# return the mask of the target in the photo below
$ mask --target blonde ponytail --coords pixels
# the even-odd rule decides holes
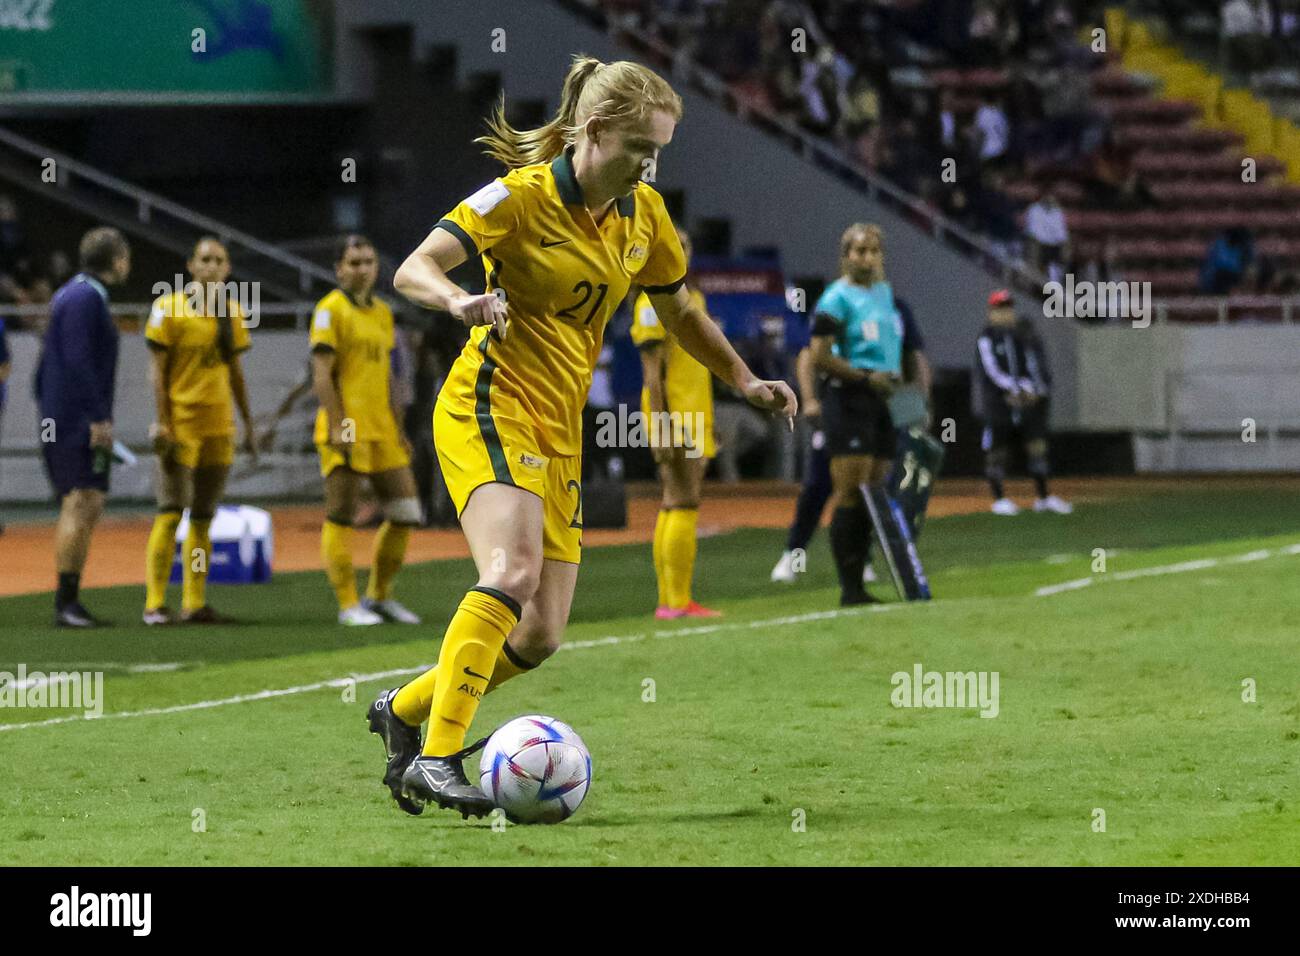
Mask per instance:
[[[615,123],[639,120],[655,109],[665,110],[678,121],[683,113],[681,99],[666,81],[644,66],[628,61],[618,61],[606,64],[587,55],[575,55],[564,81],[557,113],[547,124],[531,130],[516,130],[506,121],[504,94],[487,123],[489,133],[474,140],[485,147],[484,152],[501,162],[509,169],[553,160],[575,141],[578,133],[592,117]]]

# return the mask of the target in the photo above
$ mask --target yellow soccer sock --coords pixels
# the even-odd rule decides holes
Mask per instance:
[[[391,703],[392,711],[404,722],[412,726],[420,726],[430,715],[438,667],[435,666],[400,688]],[[484,694],[490,693],[509,679],[536,668],[539,665],[526,662],[506,642],[498,653],[493,671]]]
[[[161,512],[156,516],[148,541],[146,557],[146,592],[145,609],[150,610],[166,605],[166,592],[175,553],[175,535],[181,519],[181,512],[168,510]]]
[[[392,712],[401,720],[411,726],[418,727],[429,718],[436,682],[438,668],[436,665],[400,688],[391,701]]]
[[[524,660],[506,641],[497,655],[495,666],[485,693],[490,693],[503,683],[535,668],[539,665]]]
[[[696,533],[698,510],[693,508],[676,508],[670,511],[664,537],[664,559],[667,605],[673,608],[684,608],[690,603],[693,572],[696,553]]]
[[[404,561],[411,530],[410,525],[396,525],[386,520],[379,529],[374,540],[372,564],[367,587],[367,595],[371,600],[382,601],[389,598],[393,581]]]
[[[336,595],[340,609],[345,609],[359,603],[351,555],[352,526],[335,523],[327,519],[323,524],[321,539],[321,551],[327,577]]]
[[[519,604],[500,591],[482,586],[475,586],[466,594],[448,628],[441,648],[427,734],[423,752],[427,756],[448,756],[463,748],[465,735],[491,678],[497,656],[511,629],[517,624],[520,614]]]
[[[198,610],[206,605],[206,584],[211,558],[211,547],[210,532],[211,518],[196,519],[191,515],[189,529],[184,545],[182,554],[183,564],[182,609],[188,611]]]
[[[657,606],[664,606],[668,605],[666,582],[666,573],[664,563],[664,534],[667,528],[670,511],[662,509],[658,512],[654,534],[652,551],[658,591]]]

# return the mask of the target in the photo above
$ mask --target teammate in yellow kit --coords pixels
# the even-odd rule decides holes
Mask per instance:
[[[378,271],[378,258],[372,243],[363,236],[351,235],[341,240],[335,264],[339,287],[323,298],[314,311],[310,335],[313,387],[320,404],[314,434],[325,482],[326,515],[322,530],[321,548],[327,576],[339,602],[338,622],[353,626],[392,622],[417,625],[421,619],[390,596],[393,580],[403,563],[411,529],[421,523],[421,511],[410,463],[410,445],[399,424],[390,389],[391,355],[395,345],[394,319],[388,304],[372,294]],[[368,477],[386,517],[374,540],[372,566],[364,602],[358,599],[351,553],[352,528],[362,476]]]
[[[190,527],[182,551],[183,579],[181,621],[213,624],[228,620],[206,604],[206,584],[211,546],[209,527],[223,491],[236,446],[233,407],[238,407],[244,426],[244,451],[256,458],[255,438],[240,357],[251,345],[247,317],[225,283],[231,269],[228,251],[218,239],[204,236],[196,244],[187,265],[192,281],[186,288],[156,299],[144,331],[151,354],[151,374],[157,417],[150,430],[158,465],[157,484],[158,512],[147,544],[144,624],[167,625],[175,619],[166,604],[166,591],[173,561],[174,541],[183,509],[190,508]]]
[[[631,335],[641,354],[643,370],[642,410],[664,493],[655,528],[653,557],[658,589],[656,619],[721,616],[721,612],[701,606],[690,597],[696,551],[696,532],[701,485],[708,462],[714,455],[712,384],[709,370],[689,355],[662,325],[647,294],[641,293],[635,302]],[[706,313],[705,299],[687,274],[687,288],[692,306]],[[691,257],[691,242],[684,231],[677,231],[688,267]]]
[[[394,284],[405,297],[426,308],[442,310],[471,328],[471,336],[438,395],[433,431],[441,466],[478,570],[478,582],[465,594],[446,631],[436,666],[399,689],[382,692],[368,711],[370,729],[382,736],[389,760],[384,780],[403,809],[417,814],[429,803],[482,817],[493,805],[464,775],[464,739],[483,693],[540,663],[558,648],[568,617],[580,558],[582,520],[580,479],[581,413],[606,323],[634,281],[644,288],[661,322],[688,352],[755,405],[792,417],[797,403],[787,384],[758,380],[684,288],[686,259],[661,197],[646,181],[681,116],[681,100],[663,79],[639,64],[576,57],[565,80],[556,117],[539,129],[517,132],[498,109],[482,144],[510,170],[450,211],[399,269]],[[446,277],[450,268],[481,256],[489,282],[486,294],[469,295]],[[427,719],[430,725],[422,748],[419,727]]]

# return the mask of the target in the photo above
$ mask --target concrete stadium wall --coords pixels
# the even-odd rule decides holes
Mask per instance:
[[[1139,329],[1124,325],[1080,328],[1078,365],[1079,427],[1099,431],[1167,431],[1173,424],[1171,412],[1185,425],[1198,423],[1203,428],[1241,428],[1242,418],[1252,418],[1262,424],[1276,421],[1289,429],[1300,430],[1300,326],[1224,326],[1168,325]],[[1179,376],[1190,385],[1174,393]]]

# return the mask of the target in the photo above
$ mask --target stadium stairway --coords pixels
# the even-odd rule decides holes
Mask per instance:
[[[1232,129],[1209,127],[1198,121],[1202,108],[1193,101],[1163,98],[1138,76],[1113,64],[1093,77],[1094,103],[1110,116],[1118,145],[1134,150],[1133,164],[1159,203],[1159,208],[1133,211],[1100,211],[1088,206],[1079,168],[1045,168],[1033,179],[1024,178],[1008,184],[1007,193],[1013,200],[1026,205],[1034,200],[1043,181],[1052,181],[1066,210],[1073,244],[1078,258],[1099,257],[1108,239],[1113,238],[1121,272],[1128,281],[1150,281],[1156,296],[1185,296],[1197,293],[1200,264],[1215,234],[1234,226],[1248,227],[1256,239],[1256,254],[1273,259],[1280,272],[1300,270],[1300,188],[1281,179],[1287,168],[1280,158],[1255,154],[1257,183],[1242,182],[1244,137]],[[1006,85],[1006,75],[1000,71],[943,70],[930,74],[938,86],[966,90]],[[1189,312],[1181,318],[1214,317],[1214,312]],[[966,92],[958,101],[973,109],[973,99]],[[1272,319],[1281,318],[1281,308],[1272,308]]]

